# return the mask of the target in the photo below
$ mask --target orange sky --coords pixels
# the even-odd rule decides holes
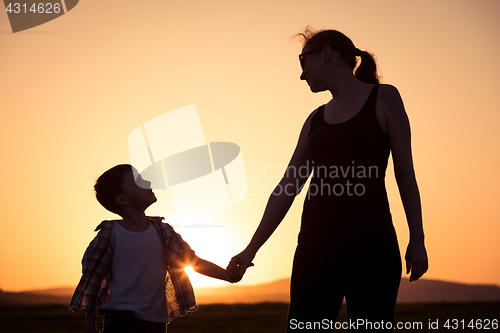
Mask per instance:
[[[500,241],[499,169],[500,159],[500,103],[498,99],[500,67],[494,57],[499,54],[500,2],[493,0],[467,1],[258,1],[145,1],[137,2],[86,0],[58,19],[26,31],[12,34],[5,11],[0,12],[0,75],[2,186],[0,197],[0,289],[19,290],[76,284],[80,278],[82,253],[94,235],[93,229],[101,220],[116,218],[98,204],[91,189],[96,178],[112,165],[129,162],[127,137],[134,128],[159,114],[195,103],[208,141],[232,141],[241,147],[249,182],[256,186],[239,206],[213,219],[226,227],[208,229],[178,228],[199,256],[223,266],[246,245],[257,226],[268,198],[264,193],[264,182],[275,185],[280,178],[255,175],[266,166],[277,170],[287,166],[303,123],[311,111],[331,98],[327,93],[313,94],[299,78],[301,72],[297,56],[302,47],[288,38],[309,24],[317,28],[336,28],[350,37],[358,48],[375,53],[385,82],[399,88],[412,124],[414,161],[421,194],[430,269],[425,277],[458,282],[500,284]],[[258,254],[242,283],[255,284],[289,276],[305,191],[296,200],[282,224]],[[391,167],[386,180],[393,217],[403,255],[408,241],[408,230]],[[169,216],[172,207],[167,191],[158,192],[158,201],[146,213]],[[204,279],[194,285],[208,284]]]

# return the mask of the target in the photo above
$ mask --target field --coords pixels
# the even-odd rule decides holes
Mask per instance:
[[[177,333],[184,332],[201,333],[266,332],[284,332],[287,322],[287,303],[261,303],[260,304],[208,305],[201,305],[199,310],[177,319],[168,325],[168,333]],[[500,303],[460,303],[398,304],[396,308],[395,320],[408,326],[420,321],[422,326],[411,329],[403,329],[394,331],[443,332],[467,332],[498,331],[493,324],[493,319],[500,320]],[[18,332],[27,333],[61,333],[65,332],[84,333],[84,313],[80,311],[70,313],[65,306],[58,305],[48,306],[36,306],[0,307],[0,333],[14,333]],[[346,313],[344,307],[336,322],[346,322]],[[431,322],[436,329],[428,329]],[[444,327],[448,320],[449,328]],[[475,328],[467,327],[473,324]],[[342,329],[337,332],[346,332]]]

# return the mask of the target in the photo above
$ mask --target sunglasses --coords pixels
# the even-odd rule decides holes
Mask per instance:
[[[308,55],[319,51],[320,50],[321,50],[325,47],[323,46],[319,47],[318,47],[303,53],[299,54],[299,59],[302,70],[304,67],[304,57]],[[333,48],[331,47],[332,50],[336,50],[336,48]]]
[[[305,56],[309,55],[310,54],[314,53],[323,48],[324,47],[319,47],[315,48],[306,52],[299,54],[299,59],[302,70],[304,67],[304,60]]]

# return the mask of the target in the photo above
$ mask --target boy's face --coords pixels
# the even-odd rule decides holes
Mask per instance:
[[[131,171],[124,177],[122,185],[122,190],[121,199],[126,201],[120,201],[121,204],[125,203],[125,205],[142,210],[144,210],[148,207],[153,203],[157,201],[157,199],[152,189],[150,188],[151,182],[144,180],[139,173],[136,180],[134,180],[134,173]]]

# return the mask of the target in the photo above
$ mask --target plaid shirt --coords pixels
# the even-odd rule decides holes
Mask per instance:
[[[104,221],[94,230],[99,232],[87,249],[82,260],[83,274],[70,303],[69,311],[80,309],[95,314],[101,314],[100,305],[109,295],[109,285],[111,278],[111,268],[113,253],[110,240],[113,227],[116,221]],[[184,316],[187,312],[197,310],[193,288],[185,271],[180,255],[187,251],[192,251],[190,247],[173,229],[169,224],[162,223],[163,217],[148,217],[148,221],[155,226],[162,242],[167,273],[165,281],[166,285],[165,289],[169,322],[179,316]]]

